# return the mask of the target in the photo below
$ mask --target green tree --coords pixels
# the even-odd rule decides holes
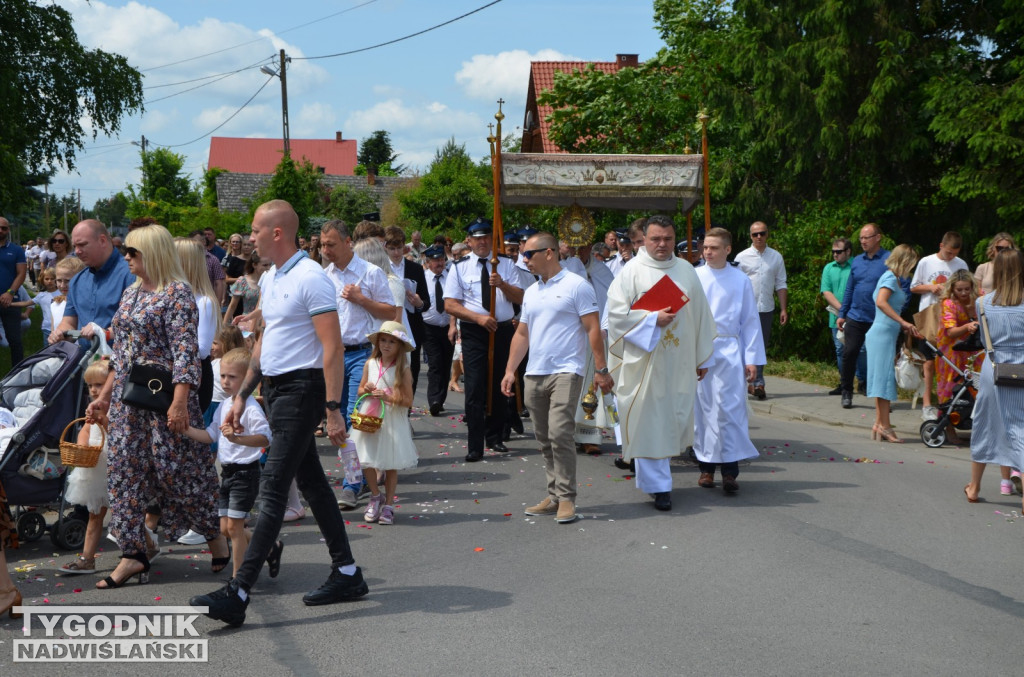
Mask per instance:
[[[377,200],[368,190],[355,188],[347,185],[338,185],[331,191],[325,212],[325,216],[332,218],[340,219],[353,226],[361,220],[363,214],[380,211],[380,206]]]
[[[174,205],[193,206],[200,204],[200,196],[190,180],[189,175],[182,173],[186,157],[165,148],[157,147],[156,149],[142,153],[141,158],[142,183],[139,193],[144,199],[167,202]]]
[[[290,203],[298,215],[300,223],[300,233],[308,232],[310,216],[322,213],[326,202],[327,193],[321,182],[321,176],[311,162],[305,159],[299,165],[289,156],[284,156],[277,166],[268,184],[249,200],[251,218],[260,204],[273,199],[282,199]]]
[[[83,139],[91,135],[80,125],[83,118],[90,119],[92,138],[119,132],[122,117],[143,110],[142,77],[122,56],[98,50],[87,50],[78,42],[70,13],[54,3],[42,4],[28,0],[0,0],[0,33],[3,37],[5,57],[0,72],[0,202],[8,208],[25,205],[30,198],[27,186],[44,182],[43,177],[60,166],[73,171],[77,155],[84,147]]]
[[[127,221],[126,214],[128,206],[128,200],[123,192],[119,192],[108,198],[102,198],[98,199],[93,208],[97,218],[102,222],[109,227],[118,227],[127,225]]]
[[[405,171],[405,165],[393,165],[399,154],[394,153],[388,131],[382,130],[377,130],[361,142],[357,157],[357,161],[365,173],[366,169],[372,169],[376,175],[398,175]]]
[[[406,191],[400,191],[397,195],[404,216],[417,228],[426,232],[456,232],[477,216],[490,215],[493,211],[491,201],[481,179],[481,172],[465,150],[465,146],[457,144],[453,138],[437,150],[429,168],[415,187]]]

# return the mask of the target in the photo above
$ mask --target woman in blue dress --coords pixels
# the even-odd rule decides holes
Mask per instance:
[[[987,464],[992,463],[1009,466],[1018,470],[1024,465],[1024,388],[995,385],[992,363],[1024,364],[1024,264],[1020,251],[1009,249],[996,254],[994,260],[993,283],[994,291],[978,298],[976,305],[980,320],[983,311],[985,321],[981,328],[984,341],[986,324],[992,350],[982,365],[970,442],[972,463],[971,482],[963,489],[967,499],[971,503],[980,502],[979,494],[982,475]]]
[[[903,319],[900,314],[907,302],[908,296],[905,286],[913,272],[918,259],[916,252],[908,245],[903,244],[895,247],[886,261],[887,270],[880,278],[873,293],[876,308],[874,321],[865,337],[865,346],[867,354],[867,396],[875,398],[876,415],[871,438],[898,443],[904,442],[893,431],[890,420],[890,402],[897,398],[897,391],[894,368],[897,342],[901,329],[919,338],[920,334],[914,324]]]

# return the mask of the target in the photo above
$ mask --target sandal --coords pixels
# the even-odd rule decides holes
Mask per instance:
[[[324,437],[326,434],[325,430],[325,426],[323,422],[316,428],[315,435],[317,437]]]
[[[137,575],[139,579],[139,584],[145,584],[149,582],[150,563],[145,554],[135,554],[133,555],[124,555],[122,559],[134,560],[143,564],[143,568],[129,575],[121,581],[114,580],[113,575],[108,576],[104,579],[96,584],[96,588],[102,590],[117,588],[121,587]]]
[[[218,573],[224,569],[230,563],[231,559],[230,544],[224,543],[227,550],[227,555],[220,557],[213,556],[213,548],[210,544],[211,564],[211,573]],[[212,542],[208,540],[208,544]],[[215,542],[218,539],[214,539]]]
[[[95,561],[95,557],[90,560],[80,555],[77,559],[66,564],[59,568],[59,571],[68,574],[82,574],[95,572],[96,565]]]

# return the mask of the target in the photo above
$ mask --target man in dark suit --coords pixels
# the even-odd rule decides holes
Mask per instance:
[[[406,295],[405,310],[416,347],[410,354],[410,364],[413,383],[413,393],[415,394],[420,368],[420,358],[425,332],[422,315],[428,295],[426,279],[422,265],[405,258],[405,232],[397,226],[390,226],[385,229],[385,247],[392,266],[392,271],[406,282]]]

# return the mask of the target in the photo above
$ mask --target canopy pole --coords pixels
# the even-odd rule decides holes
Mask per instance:
[[[504,118],[501,108],[504,99],[498,99],[499,111],[494,115],[497,122],[494,135],[488,137],[491,151],[494,208],[493,206],[491,273],[497,273],[499,260],[498,256],[499,252],[503,252],[504,243],[501,208],[501,142],[502,138],[501,123]],[[488,344],[488,382],[486,412],[488,416],[492,415],[493,407],[494,354],[495,332],[490,332]],[[496,319],[496,288],[491,284],[490,289],[490,316]]]
[[[703,166],[704,204],[705,235],[711,229],[710,205],[709,164],[709,157],[707,129],[710,118],[706,111],[702,110],[698,116],[702,126],[702,144]]]

